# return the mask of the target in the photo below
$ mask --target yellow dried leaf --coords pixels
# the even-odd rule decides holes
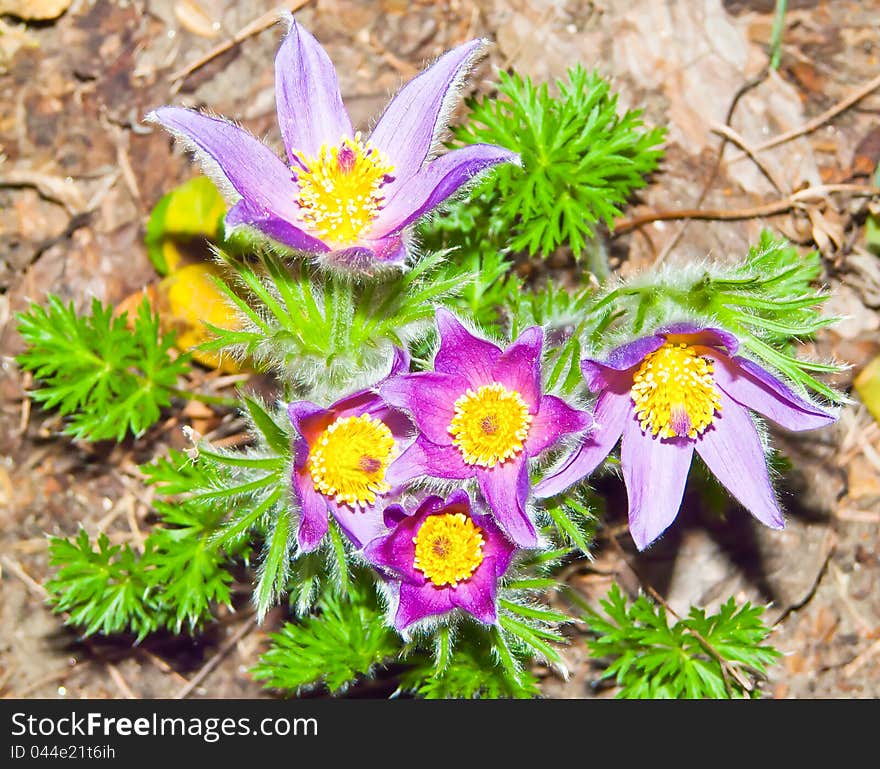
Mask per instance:
[[[9,14],[24,20],[44,21],[58,18],[71,4],[71,0],[0,0],[0,14]]]
[[[880,422],[880,355],[869,362],[854,379],[854,387],[860,398],[876,421]]]
[[[210,336],[204,322],[226,329],[241,328],[239,319],[213,281],[213,276],[219,276],[219,270],[211,263],[197,263],[183,266],[162,280],[158,287],[159,306],[163,324],[177,331],[176,345],[181,350],[191,352],[194,360],[206,366],[218,369],[226,373],[237,373],[241,371],[241,365],[227,355],[222,356],[216,352],[190,349],[208,340]]]

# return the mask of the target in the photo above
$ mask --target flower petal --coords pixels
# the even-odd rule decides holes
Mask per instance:
[[[621,444],[621,466],[629,500],[629,526],[631,534],[639,550],[643,550],[661,535],[676,518],[681,504],[694,448],[694,441],[690,439],[659,439],[647,434],[643,434],[638,421],[634,418],[626,421]]]
[[[526,459],[523,454],[490,468],[479,467],[476,472],[480,489],[500,526],[519,547],[530,548],[537,546],[537,536],[535,528],[525,509],[525,505],[529,489],[529,479]]]
[[[327,507],[333,515],[346,535],[358,549],[380,535],[385,530],[381,509],[383,502],[380,497],[372,507],[362,510],[355,510],[344,504],[339,504],[334,500],[327,498]]]
[[[450,312],[439,307],[436,311],[436,322],[440,339],[440,345],[434,360],[434,367],[436,371],[463,377],[472,388],[476,389],[483,385],[493,383],[493,369],[503,352],[494,344],[473,334]]]
[[[329,247],[320,240],[307,233],[290,222],[265,211],[257,208],[248,200],[242,199],[235,204],[225,216],[225,225],[228,233],[241,226],[247,226],[258,230],[267,237],[276,242],[295,250],[313,253],[322,253],[328,251]]]
[[[836,418],[797,395],[789,387],[756,364],[745,358],[737,356],[732,358],[719,354],[714,354],[715,365],[713,373],[717,385],[739,403],[759,413],[788,430],[799,431],[820,428],[832,423]]]
[[[327,532],[328,528],[328,513],[326,499],[315,490],[311,478],[307,473],[300,471],[293,471],[293,486],[294,494],[299,504],[300,516],[297,534],[297,540],[300,550],[304,552],[310,552],[316,548]]]
[[[737,337],[729,332],[719,328],[705,327],[689,322],[681,322],[668,325],[658,330],[657,334],[663,334],[669,341],[676,342],[680,341],[690,345],[697,345],[713,347],[724,347],[729,355],[735,354],[739,347],[739,341]]]
[[[335,251],[329,251],[319,259],[328,266],[340,268],[348,273],[354,272],[368,276],[377,274],[381,270],[398,267],[406,263],[407,251],[405,240],[399,235],[396,234],[372,240],[366,240],[363,244]]]
[[[611,451],[622,433],[626,419],[632,414],[632,407],[629,395],[620,395],[610,392],[604,392],[599,398],[593,413],[594,421],[594,428],[590,434],[585,436],[578,448],[557,468],[534,487],[534,494],[539,498],[552,497],[589,475],[605,458]]]
[[[310,443],[317,437],[318,433],[334,419],[332,412],[309,401],[296,401],[290,403],[287,408],[289,417],[294,428],[299,435]]]
[[[426,617],[447,613],[454,608],[449,588],[438,588],[431,583],[426,581],[423,585],[419,586],[404,582],[400,584],[399,603],[394,622],[395,628],[400,631],[417,621]]]
[[[559,398],[547,395],[541,399],[538,413],[534,416],[525,445],[526,450],[529,456],[536,456],[553,445],[564,435],[586,431],[594,425],[593,417],[589,412],[578,410],[573,408]]]
[[[516,545],[504,534],[495,522],[491,515],[479,515],[473,514],[472,517],[475,524],[482,530],[484,538],[483,554],[485,559],[493,559],[495,577],[500,577],[507,571],[513,556],[517,549]]]
[[[380,387],[380,396],[391,405],[411,412],[419,429],[432,442],[443,445],[452,445],[452,436],[448,433],[448,428],[454,416],[454,403],[467,389],[467,383],[462,377],[434,371],[408,374],[390,379]]]
[[[342,138],[352,136],[351,122],[342,101],[335,69],[326,52],[309,32],[291,18],[290,28],[276,54],[275,70],[276,105],[279,126],[291,165],[297,166],[296,150],[310,157],[316,156],[323,142],[336,147]]]
[[[449,588],[451,601],[454,606],[469,613],[484,624],[494,624],[497,619],[496,599],[497,591],[497,583],[495,559],[491,556],[485,558],[472,576],[468,579],[459,583],[454,587]]]
[[[429,163],[407,181],[388,186],[392,189],[386,192],[386,201],[374,222],[372,231],[379,237],[398,232],[458,192],[461,188],[475,180],[481,173],[500,163],[521,163],[518,155],[506,149],[490,144],[474,144],[450,151]]]
[[[475,39],[444,54],[430,67],[408,82],[389,104],[371,134],[370,144],[386,154],[394,166],[395,185],[402,185],[418,172],[445,125],[449,113],[458,94],[458,85],[486,44],[483,39]]]
[[[631,385],[631,377],[622,378],[614,375],[629,369],[638,364],[649,354],[657,350],[665,343],[665,339],[659,335],[651,335],[633,341],[615,348],[605,360],[593,359],[586,359],[581,361],[581,369],[590,390],[596,392],[628,382],[627,386]]]
[[[745,408],[734,401],[726,394],[721,395],[721,410],[710,428],[705,431],[696,442],[696,449],[709,469],[736,499],[760,521],[771,528],[780,529],[784,527],[783,517],[770,481],[764,450],[752,419]]]
[[[536,414],[541,400],[541,377],[540,364],[543,339],[543,332],[540,327],[534,326],[524,330],[514,342],[506,349],[493,367],[493,379],[520,394],[527,405],[531,414]]]
[[[294,223],[298,221],[298,189],[290,169],[266,146],[248,132],[226,120],[201,114],[193,110],[171,107],[162,107],[147,115],[147,121],[160,123],[193,150],[205,171],[222,188],[226,180],[243,199],[247,200],[254,215],[267,215],[280,220]]]
[[[386,482],[395,487],[420,476],[429,476],[437,478],[462,480],[475,476],[475,468],[465,463],[459,450],[451,445],[439,445],[431,442],[420,435],[390,466],[386,474]]]

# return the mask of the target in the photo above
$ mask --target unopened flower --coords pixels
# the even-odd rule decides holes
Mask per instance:
[[[364,549],[364,556],[373,564],[385,570],[399,583],[395,590],[399,597],[394,623],[397,630],[403,630],[413,623],[426,617],[445,614],[455,609],[461,609],[485,624],[494,624],[497,618],[496,598],[498,581],[509,567],[515,547],[503,534],[489,515],[474,514],[467,492],[458,489],[445,500],[438,496],[428,496],[413,514],[409,514],[399,505],[390,505],[385,512],[385,521],[392,529],[389,534],[372,540]]]
[[[536,530],[525,508],[530,487],[528,460],[557,443],[562,436],[587,430],[593,425],[589,413],[569,407],[563,400],[542,393],[540,364],[543,336],[541,327],[529,327],[504,351],[491,342],[473,335],[449,312],[440,308],[435,316],[441,342],[434,361],[434,370],[389,378],[379,391],[387,402],[411,413],[421,434],[388,472],[392,483],[402,483],[420,475],[449,480],[476,478],[482,493],[500,525],[520,547],[534,547],[537,543]]]
[[[445,126],[463,78],[486,43],[476,39],[451,50],[412,80],[391,101],[367,139],[354,130],[340,95],[336,72],[328,56],[314,38],[291,18],[290,29],[275,58],[275,81],[278,122],[287,154],[287,163],[249,133],[224,119],[181,108],[161,107],[146,118],[161,124],[192,148],[205,169],[235,202],[225,219],[228,228],[247,226],[292,249],[311,253],[334,265],[367,270],[385,264],[399,264],[406,260],[406,227],[435,207],[485,169],[500,162],[520,162],[517,154],[493,145],[474,144],[429,160],[429,156]]]
[[[326,409],[307,401],[289,403],[288,412],[296,433],[293,443],[294,466],[292,476],[292,489],[300,511],[297,539],[301,551],[309,551],[317,547],[328,529],[328,512],[332,515],[355,545],[360,547],[383,530],[382,512],[387,494],[393,490],[387,474],[415,430],[411,422],[401,411],[391,407],[372,390],[362,390],[338,401]],[[408,369],[408,358],[397,350],[390,376]]]
[[[679,510],[694,449],[729,492],[761,522],[772,528],[783,528],[784,522],[769,476],[763,445],[750,411],[758,412],[786,429],[798,431],[822,427],[834,421],[834,417],[794,393],[791,389],[751,360],[737,355],[738,339],[726,331],[683,323],[673,325],[613,350],[605,360],[582,360],[581,367],[590,389],[599,395],[594,411],[597,428],[560,467],[535,487],[537,497],[551,497],[590,474],[621,439],[620,463],[629,498],[629,528],[639,550],[646,548],[673,522]]]

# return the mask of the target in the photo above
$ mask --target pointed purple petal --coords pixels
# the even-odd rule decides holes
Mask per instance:
[[[733,358],[717,354],[712,356],[715,361],[713,375],[718,386],[740,404],[759,413],[788,430],[799,431],[821,428],[834,422],[836,418],[797,395],[788,387],[752,361],[738,356]]]
[[[784,527],[783,517],[770,481],[764,450],[752,419],[746,409],[722,393],[721,398],[721,410],[710,428],[705,431],[696,442],[696,449],[709,469],[736,499],[760,521],[771,528],[780,529]]]
[[[595,421],[594,428],[590,434],[584,437],[578,448],[556,469],[535,486],[534,493],[538,498],[552,497],[589,475],[605,458],[611,451],[622,433],[626,419],[632,414],[632,406],[629,394],[621,395],[606,391],[598,399],[593,416]]]
[[[323,428],[333,420],[332,412],[309,401],[297,401],[289,404],[287,409],[289,417],[294,428],[299,435],[307,441],[311,442]]]
[[[352,128],[348,114],[343,104],[334,66],[324,50],[311,34],[293,20],[289,31],[277,52],[275,62],[276,103],[279,126],[291,165],[296,165],[295,151],[299,151],[307,156],[314,157],[324,142],[337,147],[341,139],[352,135]]]
[[[310,552],[316,548],[327,532],[328,526],[328,513],[326,499],[315,490],[310,476],[306,472],[297,471],[293,472],[293,487],[300,509],[300,516],[297,534],[297,541],[301,551]]]
[[[629,526],[631,534],[639,550],[643,550],[661,535],[676,518],[681,504],[694,448],[694,441],[690,439],[661,439],[642,433],[639,423],[634,419],[626,421],[621,442],[621,466],[629,500]]]
[[[419,586],[406,583],[400,584],[400,595],[398,608],[394,623],[397,630],[402,630],[417,621],[426,617],[447,613],[454,608],[448,588],[438,588],[431,583],[426,581],[424,585]]]
[[[729,355],[735,354],[739,347],[739,341],[736,336],[722,329],[702,326],[688,322],[681,322],[668,325],[658,330],[656,334],[661,334],[673,342],[683,342],[689,345],[698,345],[716,348],[724,347]]]
[[[537,412],[541,397],[541,379],[540,364],[543,339],[543,333],[540,327],[535,326],[525,329],[520,335],[502,354],[493,368],[492,376],[495,381],[519,393],[529,408],[531,415]]]
[[[402,506],[402,505],[396,503],[386,507],[383,513],[383,521],[387,527],[392,528],[408,517],[408,514]]]
[[[225,226],[228,233],[241,226],[247,226],[258,230],[267,237],[278,243],[295,250],[313,253],[321,253],[329,251],[329,247],[319,239],[314,237],[285,219],[280,218],[264,210],[257,209],[250,201],[242,199],[235,204],[225,216]]]
[[[524,456],[520,455],[492,468],[478,468],[476,472],[480,489],[500,526],[519,547],[529,548],[537,546],[537,536],[535,528],[525,509],[529,488],[528,466]]]
[[[495,577],[500,577],[507,571],[513,556],[517,549],[516,545],[504,534],[495,522],[491,515],[474,515],[472,517],[476,525],[482,530],[484,539],[483,555],[485,559],[493,558],[494,563]]]
[[[581,369],[590,390],[596,392],[621,384],[625,379],[631,386],[631,377],[621,378],[618,374],[627,370],[638,364],[649,354],[657,350],[665,343],[665,339],[658,335],[650,335],[633,341],[616,348],[604,360],[594,359],[586,359],[581,362]]]
[[[475,59],[485,46],[486,41],[477,39],[464,44],[444,54],[434,64],[407,83],[389,104],[371,134],[370,143],[388,157],[394,166],[395,185],[402,185],[419,171],[440,132],[444,129],[447,118],[458,95],[458,86]]]
[[[337,267],[348,272],[360,273],[368,276],[377,274],[381,271],[405,264],[407,256],[406,242],[398,233],[388,236],[366,241],[362,244],[339,250],[328,252],[321,257],[321,261],[328,266]]]
[[[380,396],[391,405],[411,412],[419,429],[432,442],[443,445],[451,445],[452,441],[448,428],[454,416],[454,402],[467,391],[467,383],[462,377],[436,372],[420,372],[404,375],[390,379],[380,387]]]
[[[583,432],[591,428],[594,423],[593,418],[589,412],[574,409],[562,400],[554,396],[545,396],[541,399],[539,412],[534,416],[525,445],[525,449],[530,456],[536,456],[556,443],[562,436],[579,432]]]
[[[355,510],[344,504],[338,504],[332,499],[327,498],[327,507],[352,543],[359,548],[379,536],[385,529],[381,509],[383,503],[381,496],[372,507],[362,510]]]
[[[471,577],[467,580],[460,582],[454,587],[449,588],[451,601],[454,606],[469,613],[484,624],[494,624],[497,619],[496,601],[497,589],[496,566],[494,558],[490,557],[485,558]]]
[[[432,161],[407,181],[394,185],[392,191],[386,191],[386,202],[373,224],[373,232],[377,235],[386,235],[398,232],[455,194],[463,187],[469,184],[485,171],[500,163],[520,163],[518,154],[497,146],[486,144],[474,144],[450,151]]]
[[[436,313],[436,323],[441,343],[435,357],[434,366],[436,371],[463,377],[473,389],[493,382],[493,369],[503,353],[496,345],[471,333],[452,313],[443,308],[437,308]]]
[[[299,193],[291,171],[271,150],[246,131],[223,119],[206,116],[192,110],[172,107],[163,107],[148,115],[147,120],[160,123],[177,137],[182,139],[188,148],[193,149],[207,174],[216,181],[219,172],[221,186],[224,179],[249,203],[250,209],[255,215],[268,215],[280,220],[295,223],[298,219],[297,201]]]
[[[420,435],[390,466],[386,474],[386,482],[395,487],[420,476],[428,476],[437,478],[461,480],[473,477],[476,471],[475,467],[465,463],[459,450],[453,446],[443,446],[431,442]]]

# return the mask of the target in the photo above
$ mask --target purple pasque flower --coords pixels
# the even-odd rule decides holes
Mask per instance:
[[[605,360],[586,359],[580,364],[589,388],[599,396],[593,413],[598,427],[560,466],[535,487],[536,496],[549,498],[590,474],[621,439],[620,460],[629,500],[629,528],[640,551],[652,543],[676,519],[694,449],[726,489],[761,522],[777,530],[785,524],[770,480],[763,445],[750,411],[756,411],[784,428],[795,431],[820,428],[834,421],[835,417],[795,394],[791,389],[754,362],[737,354],[738,338],[724,330],[680,322],[615,349]]]
[[[537,545],[536,530],[525,508],[529,490],[528,460],[557,443],[563,435],[587,431],[593,424],[590,414],[568,406],[562,399],[542,393],[540,364],[543,336],[541,327],[529,327],[504,351],[488,340],[472,335],[450,312],[439,308],[435,314],[440,343],[434,362],[434,371],[406,374],[388,379],[379,391],[388,403],[411,413],[421,434],[389,471],[389,483],[402,483],[422,475],[442,479],[477,479],[480,490],[499,523],[515,543],[523,548]]]
[[[297,541],[301,551],[311,551],[317,547],[328,530],[328,511],[333,516],[356,547],[360,547],[383,530],[382,513],[385,499],[393,489],[388,479],[388,472],[415,431],[412,423],[406,415],[389,405],[373,390],[365,389],[348,396],[325,409],[306,400],[289,403],[288,412],[294,428],[292,490],[300,511]],[[408,370],[409,358],[403,351],[396,349],[389,377]]]
[[[469,613],[484,624],[495,624],[497,617],[496,597],[498,581],[508,569],[516,547],[504,535],[489,515],[478,515],[473,512],[468,494],[459,488],[445,500],[438,496],[428,496],[412,515],[396,504],[386,508],[383,518],[392,531],[369,542],[363,550],[367,560],[386,571],[399,583],[399,597],[394,623],[399,631],[428,616],[445,614],[457,608]]]
[[[451,151],[431,161],[429,156],[445,126],[463,79],[487,41],[476,39],[445,53],[432,66],[407,83],[386,108],[367,140],[354,130],[341,98],[336,72],[329,58],[311,34],[289,17],[290,28],[275,57],[276,112],[287,157],[287,163],[245,130],[224,119],[181,108],[163,107],[146,116],[183,140],[201,162],[205,170],[235,202],[225,219],[228,228],[247,226],[292,249],[311,253],[333,265],[366,270],[406,262],[406,227],[445,200],[482,171],[500,162],[520,163],[517,154],[493,145],[476,144]]]

